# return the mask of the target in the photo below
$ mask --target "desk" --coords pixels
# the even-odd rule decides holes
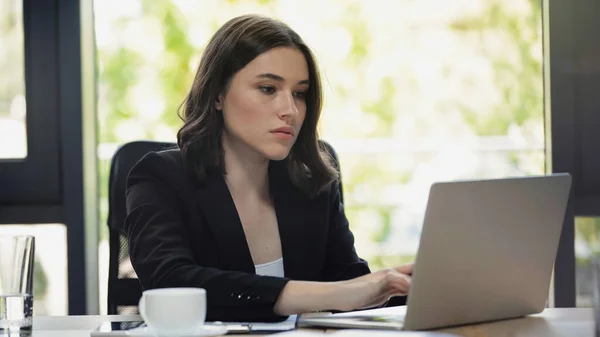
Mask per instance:
[[[458,336],[471,337],[490,337],[499,336],[552,337],[565,336],[573,337],[577,336],[586,337],[594,337],[594,331],[593,312],[591,308],[549,308],[538,314],[516,319],[471,325],[453,328],[435,330],[437,331],[450,333]],[[384,314],[392,314],[396,311],[405,312],[405,308],[393,307],[376,310]]]
[[[111,315],[107,316],[93,315],[87,315],[85,316],[34,316],[33,321],[33,330],[32,337],[89,337],[91,331],[107,321],[136,321],[141,319],[136,315]]]
[[[487,337],[498,336],[514,336],[549,337],[568,336],[573,337],[577,336],[586,337],[594,337],[594,325],[592,308],[554,308],[544,310],[542,313],[522,318],[468,326],[457,328],[440,330],[462,336],[468,337],[483,336]]]
[[[547,337],[562,336],[572,336],[593,337],[594,333],[592,309],[584,308],[570,308],[566,309],[546,309],[543,313],[523,318],[440,330],[462,336],[469,337],[518,336],[530,336],[534,337],[541,336]],[[34,317],[33,337],[90,337],[90,331],[106,321],[128,321],[139,320],[139,316],[115,316],[48,316]],[[328,329],[327,333],[334,332]],[[257,334],[252,337],[259,337]],[[310,330],[314,332],[320,331]]]

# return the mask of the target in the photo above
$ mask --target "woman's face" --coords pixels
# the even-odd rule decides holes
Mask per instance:
[[[278,47],[261,54],[234,75],[225,93],[219,97],[216,108],[222,110],[224,121],[224,130],[223,137],[228,147],[243,151],[247,156],[249,150],[265,159],[276,160],[286,159],[301,129],[306,113],[306,102],[305,97],[308,91],[309,83],[309,76],[307,63],[303,54],[297,49],[290,47]]]

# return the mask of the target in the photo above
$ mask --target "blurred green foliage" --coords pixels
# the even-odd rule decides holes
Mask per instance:
[[[476,111],[464,102],[464,96],[447,102],[447,106],[459,106],[463,118],[477,135],[505,135],[511,125],[522,125],[526,123],[543,124],[543,89],[541,60],[535,54],[541,47],[541,4],[534,0],[523,0],[527,10],[518,13],[506,12],[502,0],[488,0],[483,15],[466,16],[449,24],[446,29],[481,42],[482,47],[488,34],[500,34],[507,44],[518,46],[517,60],[511,59],[509,55],[490,52],[485,55],[493,62],[494,81],[503,98],[489,111]],[[140,112],[127,98],[128,93],[140,78],[140,72],[144,66],[160,67],[161,94],[166,102],[160,118],[162,123],[175,131],[181,123],[175,112],[191,85],[196,58],[201,52],[190,41],[185,13],[171,0],[142,0],[142,17],[126,18],[115,23],[125,25],[134,20],[156,20],[160,23],[164,48],[159,60],[144,60],[144,55],[127,45],[121,45],[117,48],[98,51],[101,72],[99,80],[105,97],[100,103],[102,111],[100,137],[100,143],[123,143],[116,132],[117,126],[125,121],[135,119]],[[345,4],[341,0],[339,7],[344,9],[342,19],[336,23],[348,31],[351,39],[351,48],[343,63],[348,71],[356,71],[376,53],[385,53],[385,50],[374,49],[369,20],[360,2],[352,1]],[[384,165],[376,165],[366,157],[361,160],[350,159],[342,164],[342,169],[351,167],[351,174],[344,174],[344,187],[347,194],[357,193],[359,187],[368,185],[374,190],[380,190],[391,184],[402,184],[411,180],[413,173],[411,169],[399,170],[394,168],[393,163],[383,160]],[[375,138],[384,138],[393,136],[393,127],[399,115],[393,100],[400,94],[392,77],[385,76],[380,79],[378,98],[361,101],[361,108],[365,115],[375,118],[375,127],[366,133],[361,129],[353,130],[358,137]],[[370,210],[379,213],[380,224],[372,228],[368,241],[378,243],[385,242],[392,230],[392,209],[388,206],[370,205]],[[105,239],[108,162],[100,162],[100,177],[102,192],[101,222]],[[409,261],[413,256],[370,256],[369,261],[374,269]],[[340,100],[352,97],[354,93],[338,83],[332,83]],[[354,205],[350,202],[347,206],[347,212],[351,225],[355,222],[354,217],[363,205]],[[245,5],[253,1],[227,0],[228,5]],[[266,9],[277,1],[255,1]],[[153,129],[145,128],[143,137],[154,138]],[[517,165],[521,156],[508,154],[510,161]],[[361,84],[367,74],[357,73],[358,80]],[[206,22],[213,31],[219,26],[212,22]],[[447,67],[443,73],[447,75],[453,71]]]
[[[506,134],[511,124],[521,125],[532,118],[543,122],[543,92],[542,65],[541,60],[534,55],[533,45],[541,39],[542,29],[542,10],[540,0],[526,0],[527,4],[531,10],[527,15],[511,15],[507,13],[501,1],[490,1],[484,15],[473,17],[466,17],[451,24],[450,27],[465,34],[472,34],[482,40],[483,35],[492,31],[498,32],[506,36],[510,43],[518,46],[518,67],[505,55],[494,53],[487,53],[488,57],[494,62],[494,74],[497,85],[502,91],[502,104],[496,106],[492,113],[485,114],[462,107],[465,118],[477,133],[481,135],[499,135]]]

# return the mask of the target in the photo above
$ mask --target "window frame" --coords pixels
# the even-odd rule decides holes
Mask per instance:
[[[32,0],[23,1],[24,65],[26,108],[27,158],[0,159],[0,221],[4,223],[27,220],[40,220],[40,215],[31,213],[43,213],[42,218],[47,218],[51,222],[61,222],[61,213],[55,206],[61,202],[60,170],[59,161],[59,97],[58,38],[56,30],[46,28],[58,26],[57,6],[54,1],[36,2],[34,7]]]
[[[590,51],[590,46],[600,53],[600,44],[594,34],[600,26],[600,3],[592,1],[579,1],[543,0],[544,12],[545,95],[547,126],[547,139],[549,143],[548,172],[569,172],[573,178],[573,186],[557,254],[554,275],[554,307],[576,307],[575,240],[575,217],[584,216],[600,216],[600,156],[596,153],[600,152],[600,99],[593,97],[591,93],[600,91],[600,61],[595,70],[581,68],[582,51]]]

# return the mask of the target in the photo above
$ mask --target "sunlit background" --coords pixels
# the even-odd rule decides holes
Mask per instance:
[[[237,0],[97,0],[95,4],[95,24],[97,45],[100,206],[100,295],[101,313],[105,313],[108,266],[107,194],[110,159],[119,145],[132,140],[149,139],[174,142],[176,133],[181,124],[176,112],[190,85],[204,47],[213,33],[227,20],[240,14],[259,13],[283,20],[300,34],[316,54],[324,78],[325,102],[320,128],[322,138],[331,143],[340,156],[347,214],[356,239],[357,252],[376,270],[412,259],[416,253],[426,201],[431,184],[437,181],[544,174],[545,168],[541,3],[533,0],[380,0],[376,1],[344,0]],[[0,145],[0,158],[18,159],[27,156],[25,121],[22,10],[20,0],[0,0],[0,46],[0,83]],[[41,225],[32,228],[52,244],[39,244],[39,295],[44,302],[35,306],[36,314],[67,314],[66,261],[66,231],[63,225]],[[594,218],[577,219],[577,271],[578,305],[589,305],[591,275],[587,265],[599,242],[600,222]],[[30,226],[0,226],[0,232],[30,230]]]

